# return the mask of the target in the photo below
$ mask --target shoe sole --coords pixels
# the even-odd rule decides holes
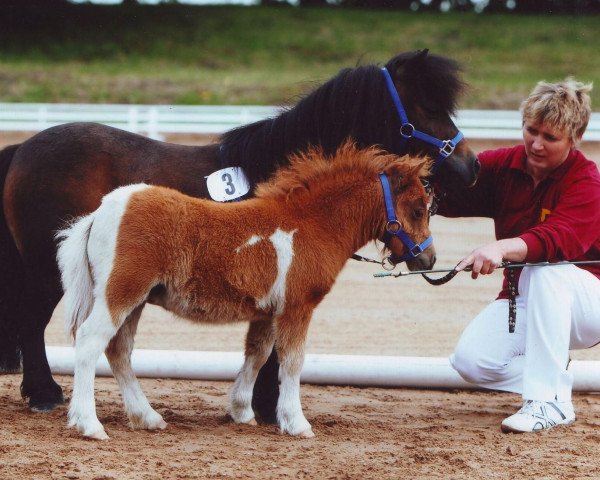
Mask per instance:
[[[538,430],[528,431],[518,430],[506,425],[501,424],[501,431],[504,433],[515,433],[519,434],[526,433],[536,433],[549,430],[556,427],[561,426],[566,426],[571,424],[575,422],[575,419],[566,422],[560,423],[559,423],[551,427],[543,429]]]

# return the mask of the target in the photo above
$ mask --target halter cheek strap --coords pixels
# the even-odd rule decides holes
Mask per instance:
[[[439,148],[439,152],[438,157],[435,161],[433,169],[433,173],[435,174],[445,159],[452,154],[457,145],[464,137],[463,133],[459,131],[453,139],[441,140],[426,133],[419,131],[410,123],[395,86],[392,77],[387,69],[384,66],[382,69],[388,90],[391,96],[401,121],[400,133],[404,144],[410,139],[414,137]]]
[[[387,218],[386,230],[384,236],[386,242],[393,236],[397,237],[407,248],[407,252],[400,256],[392,255],[388,257],[390,262],[394,265],[417,257],[427,248],[432,244],[433,240],[431,235],[419,244],[415,243],[402,228],[401,224],[397,219],[392,198],[391,190],[387,176],[383,173],[379,173],[380,182],[382,186]]]

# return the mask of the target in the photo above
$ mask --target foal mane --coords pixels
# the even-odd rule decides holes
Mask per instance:
[[[392,184],[397,191],[404,185],[418,177],[422,178],[430,175],[430,160],[423,157],[391,154],[375,146],[359,149],[355,143],[348,140],[333,154],[327,155],[321,146],[311,147],[304,152],[291,155],[289,167],[281,168],[269,181],[256,185],[256,198],[276,198],[284,201],[288,201],[299,198],[307,192],[314,194],[321,193],[342,192],[361,182],[377,179],[379,172],[385,172],[392,176]]]
[[[294,106],[285,110],[274,118],[266,119],[228,131],[221,138],[221,161],[224,166],[239,166],[243,168],[252,186],[267,179],[277,168],[288,164],[290,154],[304,150],[312,145],[319,145],[325,154],[332,154],[350,136],[360,148],[376,145],[387,151],[398,153],[402,152],[402,140],[399,134],[400,122],[379,65],[367,65],[354,68],[346,68],[302,99]],[[454,113],[458,97],[464,86],[460,78],[461,67],[455,61],[423,51],[399,54],[388,61],[386,67],[402,86],[407,94],[402,100],[408,109],[416,103],[423,106],[429,112]]]

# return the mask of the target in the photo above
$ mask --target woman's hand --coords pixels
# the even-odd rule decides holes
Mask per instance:
[[[459,272],[460,271],[471,265],[471,276],[474,280],[481,274],[485,275],[493,273],[496,268],[505,260],[514,261],[523,261],[527,253],[527,246],[523,240],[518,238],[503,239],[478,248],[474,250],[468,255],[460,261],[456,268]]]

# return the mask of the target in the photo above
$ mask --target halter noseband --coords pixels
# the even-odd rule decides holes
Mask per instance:
[[[383,173],[379,173],[380,181],[382,186],[387,218],[386,228],[383,241],[387,242],[391,237],[395,236],[406,246],[407,252],[400,256],[391,254],[387,259],[393,267],[397,264],[417,257],[427,248],[432,244],[433,240],[431,235],[419,244],[415,243],[402,228],[402,227],[396,216],[389,182],[387,176]]]
[[[400,129],[400,133],[404,143],[413,137],[417,138],[423,141],[439,148],[439,153],[438,157],[435,161],[433,169],[433,173],[435,174],[445,159],[452,154],[457,145],[464,137],[463,133],[459,130],[454,138],[445,140],[440,140],[426,133],[417,130],[409,121],[389,71],[384,66],[382,69],[388,90],[391,96],[399,116],[402,124]]]

